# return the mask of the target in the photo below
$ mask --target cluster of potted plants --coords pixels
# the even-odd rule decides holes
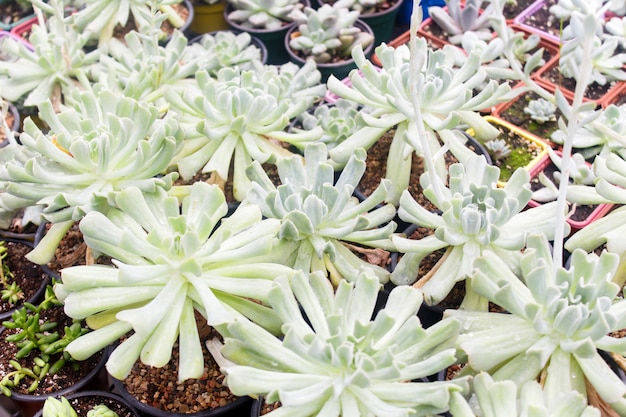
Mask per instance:
[[[69,393],[90,388],[115,392],[114,399],[134,401],[127,414],[315,416],[554,416],[626,416],[626,339],[620,338],[626,322],[623,227],[626,178],[626,104],[585,97],[589,85],[606,82],[625,92],[626,61],[616,23],[605,33],[605,22],[625,19],[626,7],[616,1],[555,1],[554,13],[567,20],[555,49],[563,75],[574,79],[572,95],[539,81],[547,47],[539,35],[520,30],[505,13],[505,0],[449,2],[446,8],[431,8],[432,20],[422,22],[420,1],[414,3],[410,32],[391,46],[350,27],[377,3],[338,1],[333,5],[305,5],[287,1],[232,0],[223,11],[249,29],[263,25],[293,33],[282,45],[316,57],[299,62],[264,63],[248,32],[207,34],[193,43],[180,29],[164,37],[162,29],[174,1],[129,2],[128,15],[106,18],[107,2],[88,0],[70,13],[62,0],[31,0],[37,19],[26,44],[9,37],[1,44],[10,58],[0,62],[0,98],[17,104],[25,118],[15,130],[4,119],[9,107],[3,104],[0,122],[7,144],[0,149],[0,238],[29,240],[33,249],[19,257],[45,272],[41,297],[27,299],[0,247],[0,296],[14,308],[3,324],[0,387],[23,417],[76,415]],[[500,118],[515,99],[527,102],[522,111],[535,125],[552,124],[548,133],[533,133]],[[322,70],[337,49],[349,52],[355,67],[347,73]],[[61,392],[47,382],[80,368],[88,379]],[[584,224],[571,221],[574,213],[591,204],[602,204],[604,217]],[[436,46],[418,33],[439,21],[451,39]],[[136,27],[121,38],[111,35],[135,14]],[[118,414],[93,402],[89,414]],[[363,188],[365,174],[377,174],[372,190]],[[40,403],[27,408],[24,394],[31,394]],[[373,150],[385,145],[381,162]],[[516,148],[530,145],[529,157]],[[557,169],[548,173],[548,158]]]

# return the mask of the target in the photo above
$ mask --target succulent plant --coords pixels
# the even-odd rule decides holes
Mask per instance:
[[[14,279],[14,275],[5,259],[8,257],[8,249],[4,240],[0,241],[0,242],[0,284],[1,292],[0,290],[1,299],[7,301],[11,307],[12,306],[24,299],[24,294],[22,290]]]
[[[559,67],[560,72],[566,77],[575,79],[581,83],[581,74],[580,69],[584,60],[591,64],[591,82],[604,85],[611,81],[620,80],[626,80],[626,72],[623,68],[626,63],[626,53],[616,53],[618,42],[614,37],[602,40],[599,36],[594,34],[600,24],[594,20],[594,15],[590,14],[582,16],[574,14],[567,28],[571,28],[571,34],[564,36],[564,42],[560,52]],[[590,48],[585,46],[586,39],[593,38],[593,44]],[[585,32],[585,36],[579,35]]]
[[[590,252],[604,244],[609,252],[620,254],[626,253],[626,247],[621,236],[625,231],[626,220],[624,207],[618,207],[597,221],[574,234],[565,244],[565,248],[570,251],[580,248]],[[626,162],[617,155],[606,151],[596,157],[594,161],[594,170],[597,177],[595,191],[610,202],[622,204],[626,203],[626,194],[623,190],[626,186]]]
[[[572,144],[587,160],[595,156],[601,154],[603,150],[619,155],[623,158],[626,157],[626,142],[624,138],[626,134],[626,103],[619,106],[614,105],[610,105],[605,109],[601,111],[594,111],[592,103],[585,111],[579,113],[580,126],[577,130],[572,138]],[[567,136],[567,127],[563,122],[559,122],[559,129],[551,135],[551,140],[559,144],[563,144]]]
[[[333,7],[346,8],[350,10],[359,11],[361,15],[373,14],[377,12],[380,6],[384,4],[384,0],[338,0],[332,3]]]
[[[328,149],[332,149],[359,129],[365,126],[359,107],[357,104],[348,100],[339,99],[333,104],[321,103],[311,112],[303,112],[297,118],[304,130],[313,130],[317,126],[321,126],[323,131],[321,138],[317,141],[325,143]],[[292,131],[298,131],[299,127],[292,126]]]
[[[519,417],[535,415],[558,417],[601,417],[600,410],[587,404],[585,397],[577,391],[547,392],[538,381],[527,381],[518,389],[517,385],[511,380],[496,381],[487,372],[481,372],[472,379],[471,396],[467,403],[459,393],[454,393],[449,412],[455,417],[496,417],[500,416]]]
[[[369,248],[394,250],[389,237],[394,232],[396,225],[392,220],[396,213],[395,206],[389,204],[376,208],[386,197],[388,182],[384,182],[362,203],[352,195],[365,170],[365,151],[358,150],[335,181],[333,168],[327,162],[327,152],[324,144],[309,144],[303,153],[307,164],[298,156],[280,160],[277,165],[282,185],[274,186],[257,161],[246,171],[253,182],[246,200],[258,206],[266,218],[279,220],[281,225],[277,235],[280,247],[274,251],[281,256],[281,263],[306,272],[321,271],[337,286],[342,279],[352,280],[363,269],[369,270],[383,283],[388,281],[389,273],[385,268],[362,260],[353,251],[378,259],[381,251]]]
[[[623,48],[626,47],[626,16],[622,17],[613,17],[605,23],[604,27],[606,31],[609,35],[607,36],[615,37]]]
[[[79,32],[83,33],[91,39],[97,39],[100,47],[105,48],[109,41],[113,38],[116,27],[124,27],[130,22],[134,23],[138,31],[160,33],[159,37],[164,38],[166,34],[160,30],[161,21],[168,20],[172,27],[179,28],[183,26],[185,22],[171,6],[179,3],[183,0],[84,0],[85,6],[76,12],[74,21]],[[161,13],[160,18],[157,13]]]
[[[609,3],[618,3],[614,0],[607,1],[605,0],[592,0],[588,1],[576,0],[559,0],[549,8],[550,13],[562,20],[570,20],[574,14],[581,14],[585,15],[590,14],[596,14],[600,18],[606,12]],[[604,4],[608,5],[603,7]],[[600,10],[604,9],[604,11]]]
[[[304,7],[300,0],[232,0],[230,3],[233,9],[228,15],[228,18],[245,28],[260,29],[278,29],[282,27],[285,22],[291,22],[289,15],[293,10]]]
[[[290,13],[290,17],[298,26],[298,35],[291,38],[288,44],[292,49],[301,53],[305,57],[311,57],[318,63],[334,62],[338,59],[345,59],[350,57],[352,49],[358,44],[364,49],[374,41],[374,36],[368,32],[355,25],[360,15],[358,11],[351,11],[345,8],[323,4],[318,10],[306,6],[303,11],[296,9]]]
[[[560,393],[576,390],[586,398],[591,386],[604,401],[621,415],[626,413],[626,386],[598,353],[598,349],[624,353],[624,341],[607,334],[625,327],[624,314],[626,301],[617,297],[625,278],[616,274],[619,258],[616,254],[603,252],[600,256],[577,249],[572,254],[570,266],[566,268],[554,264],[550,246],[545,235],[530,235],[518,275],[500,257],[489,251],[476,260],[476,271],[470,282],[476,292],[505,309],[509,314],[452,310],[445,310],[444,317],[453,317],[461,321],[462,327],[457,344],[467,355],[469,369],[489,372],[494,380],[512,380],[520,386],[528,381],[534,380],[543,372],[543,385],[550,401],[561,403]]]
[[[428,12],[434,23],[441,27],[449,36],[448,40],[454,44],[459,44],[464,33],[469,32],[474,32],[479,39],[488,40],[492,37],[492,33],[489,19],[493,11],[493,6],[489,3],[484,9],[482,6],[485,0],[468,0],[463,3],[459,0],[446,0],[447,11],[443,7],[437,6],[429,7]]]
[[[595,204],[608,203],[611,202],[598,194],[594,186],[597,176],[593,173],[593,168],[584,158],[580,153],[574,153],[569,160],[570,166],[568,174],[569,184],[566,191],[567,201],[571,203],[582,204]],[[544,187],[533,192],[533,200],[543,202],[556,200],[558,193],[558,185],[561,181],[563,168],[563,158],[550,148],[548,150],[551,161],[556,166],[558,170],[553,173],[554,182],[542,172],[539,175],[539,181]]]
[[[236,33],[229,31],[219,31],[213,34],[205,34],[196,42],[191,43],[187,49],[189,58],[201,56],[199,67],[200,70],[208,71],[211,75],[216,76],[220,68],[237,66],[242,70],[254,69],[254,64],[261,61],[261,49],[253,43],[250,34],[246,32]]]
[[[556,117],[555,113],[557,108],[555,104],[543,98],[539,98],[534,100],[530,100],[527,105],[524,109],[524,113],[528,114],[533,120],[540,124],[551,121],[556,121]]]
[[[352,71],[350,75],[351,87],[331,76],[327,83],[329,90],[340,97],[368,107],[367,113],[361,113],[366,126],[358,130],[328,153],[335,165],[341,167],[357,148],[369,149],[382,135],[395,128],[395,133],[388,158],[388,170],[384,176],[392,181],[392,188],[388,201],[397,203],[403,190],[407,188],[411,167],[411,157],[413,152],[422,157],[426,150],[419,138],[426,138],[430,152],[434,154],[441,149],[439,139],[447,145],[459,160],[463,161],[473,155],[464,145],[466,138],[463,133],[454,129],[468,124],[488,139],[497,136],[497,130],[479,116],[478,110],[490,107],[501,101],[511,88],[492,79],[483,87],[487,75],[480,63],[479,53],[471,53],[460,67],[454,66],[459,53],[456,47],[448,46],[436,51],[428,50],[424,38],[418,38],[416,52],[420,66],[412,70],[408,45],[393,48],[383,44],[376,48],[376,53],[383,65],[379,71],[364,57],[362,49],[357,46],[353,51],[353,57],[360,71]],[[445,176],[445,167],[442,158],[436,159],[438,175]],[[412,72],[416,74],[414,83],[407,82]],[[474,96],[473,89],[482,86],[479,93]],[[418,96],[413,98],[413,88]]]
[[[53,397],[47,397],[44,403],[42,411],[42,417],[79,417],[65,396],[61,396],[59,400]],[[87,411],[87,417],[118,417],[118,414],[113,411],[103,404],[99,404]]]
[[[45,310],[53,308],[58,309],[62,308],[62,304],[55,296],[51,285],[45,287],[45,293],[43,299],[36,305],[26,302],[20,308],[13,311],[10,319],[2,322],[2,326],[7,330],[3,338],[9,345],[9,356],[8,365],[3,366],[1,374],[0,390],[4,396],[11,397],[13,391],[24,390],[29,393],[34,393],[40,386],[44,380],[54,380],[61,369],[65,367],[77,370],[81,366],[64,350],[68,344],[90,331],[83,320],[76,320],[64,326],[59,326],[57,322],[45,317]]]
[[[504,139],[493,139],[488,141],[484,143],[485,148],[489,151],[490,156],[497,160],[501,160],[505,158],[510,155],[511,151],[509,146]]]
[[[397,287],[392,290],[384,307],[371,319],[378,296],[379,280],[362,272],[353,284],[343,280],[335,292],[322,273],[296,273],[289,282],[285,277],[278,277],[270,293],[270,303],[283,321],[284,339],[275,337],[248,321],[238,320],[228,325],[222,354],[235,363],[225,366],[226,381],[231,391],[237,395],[265,395],[268,402],[281,401],[281,407],[266,415],[271,416],[301,415],[356,416],[425,416],[446,411],[453,392],[466,393],[468,380],[464,379],[451,382],[422,382],[418,380],[443,369],[455,361],[454,349],[448,349],[458,330],[457,321],[445,320],[425,330],[416,315],[422,301],[420,292],[408,286]]]
[[[279,332],[280,327],[273,313],[265,306],[272,279],[278,274],[290,275],[291,269],[278,264],[265,261],[271,251],[279,224],[275,219],[262,220],[259,207],[242,205],[226,219],[227,207],[224,195],[216,185],[195,182],[179,208],[179,201],[162,189],[149,195],[134,187],[129,187],[115,196],[116,209],[110,210],[106,216],[99,212],[90,212],[79,224],[89,248],[112,257],[114,266],[91,265],[66,268],[61,272],[62,283],[55,286],[55,291],[65,304],[65,313],[74,318],[85,318],[95,331],[72,342],[66,349],[74,358],[85,358],[132,331],[132,335],[120,343],[111,354],[106,366],[113,377],[123,380],[138,359],[151,366],[162,367],[170,360],[174,343],[179,340],[179,380],[200,377],[204,371],[204,362],[194,312],[200,313],[210,326],[220,326],[243,314],[249,315],[273,332]]]
[[[97,50],[86,53],[83,49],[88,40],[86,35],[76,30],[74,26],[64,19],[62,0],[52,0],[47,3],[39,0],[32,0],[39,18],[38,24],[32,26],[29,41],[33,47],[32,51],[27,45],[12,38],[7,38],[3,43],[3,49],[9,54],[18,58],[13,62],[0,61],[0,91],[3,97],[12,102],[16,102],[25,95],[24,106],[36,106],[41,102],[51,99],[58,111],[65,96],[78,89],[78,85],[89,86],[89,80],[86,75],[91,67],[98,61],[101,51]],[[45,22],[42,10],[49,14]]]
[[[446,252],[439,267],[433,269],[416,284],[423,290],[427,304],[436,304],[445,298],[456,283],[472,275],[474,259],[491,250],[514,270],[518,269],[522,250],[525,246],[528,233],[543,233],[550,238],[554,233],[555,205],[546,205],[524,210],[531,197],[528,171],[517,169],[503,188],[498,187],[499,170],[496,166],[488,165],[484,157],[476,156],[464,164],[456,163],[449,167],[449,188],[440,186],[440,192],[436,192],[436,185],[431,184],[429,176],[422,173],[421,182],[425,196],[440,210],[441,214],[428,211],[416,202],[407,191],[403,192],[398,213],[401,220],[434,230],[434,234],[418,240],[413,240],[397,235],[391,237],[399,252],[404,254],[391,275],[391,280],[397,284],[412,284],[418,277],[419,263],[430,253],[445,248]],[[473,305],[475,309],[486,309],[486,301],[482,300]],[[467,302],[472,303],[471,288],[465,292]]]
[[[101,88],[118,92],[126,96],[139,100],[151,102],[158,106],[164,113],[168,107],[168,102],[164,98],[165,90],[172,94],[181,94],[184,89],[193,84],[193,77],[200,68],[200,62],[210,56],[208,51],[191,50],[187,45],[187,39],[180,31],[174,30],[171,39],[163,46],[156,37],[133,31],[126,35],[124,42],[112,38],[108,45],[108,55],[102,55],[99,64],[92,71]]]
[[[233,161],[233,185],[235,198],[239,201],[243,200],[249,188],[249,181],[245,175],[245,170],[252,161],[274,163],[278,160],[292,155],[285,144],[289,143],[298,147],[318,139],[321,135],[321,128],[297,134],[290,134],[283,131],[289,124],[290,120],[308,108],[313,99],[312,95],[298,95],[296,86],[290,87],[295,94],[290,98],[285,96],[283,81],[289,79],[265,67],[255,70],[243,71],[237,68],[222,68],[214,79],[205,71],[198,72],[195,78],[198,88],[188,91],[179,98],[170,100],[181,115],[181,120],[197,132],[187,136],[182,150],[172,162],[172,166],[176,168],[183,179],[189,179],[198,172],[215,173],[221,182],[227,181]],[[319,94],[323,94],[324,87],[320,85]]]
[[[131,186],[136,186],[148,194],[159,188],[169,188],[176,177],[175,173],[157,177],[164,172],[178,149],[182,139],[178,124],[172,114],[158,119],[158,112],[155,106],[106,91],[95,93],[86,91],[73,94],[70,99],[72,107],[56,115],[49,100],[39,105],[40,117],[49,127],[45,133],[30,119],[25,120],[23,132],[20,136],[21,146],[28,150],[29,156],[22,159],[10,161],[0,169],[0,178],[6,191],[0,194],[1,204],[16,208],[16,202],[24,207],[36,205],[42,207],[42,218],[54,224],[45,237],[27,257],[34,262],[44,264],[51,259],[59,242],[73,223],[80,220],[87,213],[94,210],[105,211],[111,205],[115,194]],[[1,152],[13,151],[4,147]]]
[[[42,414],[43,417],[78,417],[76,412],[67,399],[68,398],[62,397],[59,399],[52,397],[47,397],[43,405]]]
[[[103,404],[99,404],[97,405],[87,412],[87,417],[118,417],[118,414]]]

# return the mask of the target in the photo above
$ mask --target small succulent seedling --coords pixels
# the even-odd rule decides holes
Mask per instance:
[[[39,320],[43,311],[54,306],[58,307],[63,306],[55,296],[51,286],[48,286],[43,301],[36,306],[27,302],[20,308],[13,312],[10,320],[5,321],[1,324],[7,329],[16,330],[16,332],[5,337],[6,342],[15,344],[18,350],[14,358],[9,361],[13,370],[5,374],[0,381],[0,389],[5,396],[11,396],[11,389],[26,381],[31,381],[28,387],[29,392],[35,391],[43,379],[49,375],[53,375],[65,366],[70,366],[75,369],[79,368],[79,363],[71,358],[65,350],[66,346],[74,340],[90,331],[82,321],[78,320],[60,330],[56,322]],[[20,360],[30,355],[35,355],[33,368],[28,368],[20,364]]]
[[[538,123],[542,124],[546,122],[552,121],[556,121],[556,117],[555,113],[557,109],[556,105],[549,101],[542,98],[529,101],[528,105],[524,109],[524,113],[528,114],[532,119]]]
[[[17,283],[13,281],[14,275],[6,261],[8,254],[8,249],[5,241],[0,241],[0,282],[2,289],[0,293],[1,295],[1,299],[6,300],[10,305],[14,305],[24,298],[24,295],[21,289]]]
[[[504,139],[494,139],[487,141],[484,145],[487,149],[491,157],[498,161],[503,159],[510,155],[511,151],[509,146]]]

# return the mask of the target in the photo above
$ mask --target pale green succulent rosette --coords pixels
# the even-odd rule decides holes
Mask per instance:
[[[454,393],[449,412],[455,417],[528,417],[532,416],[541,417],[601,417],[600,410],[587,404],[586,398],[577,391],[567,391],[562,393],[557,397],[550,398],[547,393],[537,381],[526,381],[519,389],[512,380],[496,381],[487,373],[481,372],[472,379],[472,394],[468,402],[458,393]]]
[[[318,63],[330,63],[337,59],[349,59],[352,50],[357,44],[366,49],[374,40],[375,36],[355,25],[360,16],[361,12],[325,3],[318,8],[305,7],[303,11],[299,10],[292,11],[289,16],[296,23],[299,34],[288,41],[291,50],[298,51],[305,56],[312,58]]]
[[[418,382],[414,381],[444,369],[455,361],[455,350],[450,348],[459,329],[459,322],[448,319],[424,330],[416,314],[422,302],[420,292],[408,286],[393,288],[385,305],[372,320],[380,285],[376,277],[363,273],[352,283],[342,281],[336,291],[321,273],[306,274],[299,271],[290,281],[284,277],[277,278],[269,295],[270,303],[283,322],[284,339],[278,339],[247,320],[237,320],[229,325],[222,354],[234,363],[225,367],[229,389],[236,395],[265,395],[268,402],[280,401],[282,406],[266,416],[375,416],[380,417],[425,416],[446,412],[453,392],[467,393],[468,382],[465,378],[452,382]]]
[[[78,417],[76,412],[66,398],[62,396],[59,400],[53,397],[47,397],[43,405],[42,412],[42,417]]]
[[[53,397],[47,397],[43,405],[41,417],[78,417],[76,412],[66,397],[61,396],[58,400]],[[99,404],[87,411],[86,417],[118,417],[118,414],[110,409],[105,404]]]
[[[201,60],[205,59],[206,51],[194,49],[193,54],[183,33],[175,29],[170,40],[163,46],[156,37],[134,31],[125,36],[124,41],[116,39],[111,40],[108,47],[108,54],[101,56],[98,66],[93,67],[92,73],[95,79],[109,90],[116,91],[123,95],[144,101],[155,103],[163,112],[169,108],[169,102],[163,98],[167,89],[170,94],[181,94],[185,89],[195,85],[193,78],[200,67]]]
[[[392,236],[392,240],[399,252],[404,254],[391,275],[391,280],[397,284],[412,284],[418,277],[419,264],[427,255],[440,249],[447,249],[445,257],[439,267],[431,272],[420,284],[428,304],[436,304],[445,298],[456,283],[472,275],[474,268],[474,260],[488,250],[493,252],[515,271],[519,269],[519,261],[529,233],[543,233],[550,239],[554,234],[554,218],[556,206],[553,202],[534,208],[524,210],[531,197],[528,171],[517,169],[503,188],[498,187],[499,169],[487,163],[483,157],[477,155],[464,164],[452,164],[449,169],[449,187],[444,187],[439,184],[440,196],[426,174],[421,175],[421,183],[426,197],[439,209],[441,213],[432,212],[419,205],[406,190],[403,194],[398,212],[400,218],[410,223],[435,230],[433,234],[419,240],[413,240],[397,235]],[[473,307],[487,310],[486,299]],[[471,296],[466,296],[466,301],[471,302]]]
[[[151,29],[161,27],[156,22],[168,19],[174,28],[180,28],[185,23],[176,12],[172,10],[171,6],[182,2],[182,0],[153,0],[149,2],[142,0],[85,0],[85,6],[79,9],[74,19],[78,31],[87,35],[91,39],[97,39],[99,47],[105,48],[114,37],[115,26],[125,27],[130,18],[135,24],[138,31],[145,32]],[[154,16],[157,10],[164,15],[160,20]],[[159,37],[164,38],[166,33],[162,32]]]
[[[177,121],[171,113],[159,119],[157,109],[152,105],[105,91],[97,93],[87,91],[74,93],[69,100],[73,106],[56,115],[49,100],[40,105],[40,118],[51,128],[45,133],[30,118],[24,121],[24,131],[20,136],[21,145],[33,155],[26,160],[10,161],[0,169],[0,177],[7,192],[0,194],[1,204],[11,204],[17,197],[27,205],[43,206],[42,218],[54,224],[44,239],[29,256],[30,260],[39,264],[47,263],[52,257],[59,242],[73,222],[79,221],[86,213],[96,210],[106,212],[113,203],[115,194],[131,186],[137,187],[144,192],[150,193],[160,188],[170,189],[175,173],[156,177],[165,171],[178,149],[182,139]]]
[[[3,42],[3,53],[16,57],[15,61],[0,60],[0,91],[3,97],[12,102],[16,102],[24,96],[24,106],[35,106],[44,101],[50,99],[58,105],[63,97],[83,86],[88,86],[90,82],[86,75],[93,66],[97,64],[101,51],[95,50],[86,53],[83,49],[89,38],[76,30],[74,26],[64,20],[63,11],[63,1],[54,0],[47,4],[42,1],[33,0],[38,9],[42,9],[54,16],[48,16],[45,24],[36,24],[32,25],[29,41],[33,49],[14,39],[7,37]],[[43,21],[43,14],[39,17]]]
[[[336,180],[333,168],[327,161],[327,151],[324,144],[310,144],[305,148],[304,163],[301,157],[296,156],[278,161],[278,170],[282,185],[276,186],[271,182],[258,162],[252,165],[247,172],[253,183],[246,200],[258,206],[265,217],[280,220],[281,226],[277,235],[280,240],[275,253],[280,254],[280,262],[305,272],[321,271],[337,286],[342,279],[352,280],[363,269],[369,269],[383,284],[389,280],[389,272],[384,268],[361,259],[352,251],[370,252],[367,248],[395,250],[390,238],[397,225],[392,220],[396,212],[392,204],[381,205],[387,194],[388,181],[384,181],[367,199],[361,202],[352,195],[365,170],[365,152],[361,149],[352,157]]]
[[[626,301],[616,298],[621,288],[612,281],[620,259],[617,255],[605,252],[600,255],[588,254],[579,249],[574,251],[571,258],[571,266],[567,269],[553,264],[551,250],[545,236],[532,235],[522,258],[520,276],[514,274],[506,263],[492,252],[486,252],[476,262],[477,271],[470,281],[474,291],[507,310],[510,314],[453,310],[445,310],[444,317],[454,317],[462,322],[462,330],[457,341],[458,345],[467,355],[469,369],[489,372],[495,380],[513,380],[519,385],[536,378],[545,371],[544,389],[550,401],[556,401],[563,392],[574,390],[587,397],[585,381],[621,416],[626,415],[626,386],[598,353],[598,349],[609,352],[626,353],[626,340],[610,337],[609,333],[626,327]]]
[[[451,149],[461,161],[467,160],[469,150],[463,146],[466,140],[465,136],[454,128],[470,126],[480,133],[479,137],[494,138],[498,131],[480,117],[479,110],[489,108],[503,100],[511,89],[506,84],[500,85],[493,79],[484,85],[487,75],[480,63],[479,53],[471,53],[459,68],[455,65],[459,51],[452,46],[430,51],[422,38],[418,38],[416,54],[420,55],[416,85],[408,82],[411,69],[409,47],[405,45],[393,48],[383,44],[376,48],[376,53],[383,65],[379,70],[365,58],[361,47],[354,47],[352,55],[359,70],[350,73],[350,86],[331,76],[327,83],[329,90],[341,97],[373,109],[362,116],[367,126],[354,133],[330,151],[330,157],[336,165],[343,166],[357,148],[368,149],[383,135],[395,127],[396,131],[389,153],[386,177],[393,182],[389,201],[397,203],[403,190],[407,188],[411,169],[411,156],[415,151],[420,157],[423,153],[420,137],[426,135],[428,145],[433,155],[442,148],[439,139]],[[445,176],[444,158],[438,158],[436,162],[439,175]],[[416,98],[414,101],[411,88],[416,88]],[[473,89],[481,90],[474,97]],[[419,112],[414,110],[419,105]]]
[[[262,59],[260,48],[253,42],[250,34],[246,32],[236,33],[228,31],[219,31],[213,34],[208,33],[203,35],[198,42],[190,43],[186,50],[185,58],[190,59],[196,59],[200,56],[199,63],[199,69],[209,72],[213,76],[217,76],[218,71],[224,67],[232,67],[236,66],[243,70],[248,70],[253,69]]]
[[[161,368],[170,360],[173,345],[178,338],[180,355],[179,380],[201,377],[204,369],[204,361],[193,311],[200,313],[210,326],[219,326],[245,313],[273,332],[280,332],[280,324],[266,305],[272,280],[277,274],[291,274],[290,268],[263,260],[271,250],[279,224],[275,219],[262,220],[259,209],[251,205],[242,206],[226,219],[227,205],[223,194],[217,186],[199,182],[194,184],[179,208],[178,199],[161,190],[149,196],[134,186],[123,191],[115,197],[117,209],[110,210],[106,216],[98,212],[90,212],[79,224],[86,243],[96,251],[112,257],[115,267],[98,265],[69,267],[62,271],[62,281],[54,290],[64,304],[66,314],[74,318],[85,318],[94,331],[72,342],[66,349],[73,357],[84,359],[133,330],[133,334],[113,351],[107,364],[107,370],[114,377],[123,379],[137,360]]]
[[[176,107],[182,114],[183,124],[197,131],[185,140],[183,149],[171,163],[184,179],[189,179],[199,172],[216,174],[223,181],[228,180],[232,162],[233,187],[235,198],[239,201],[244,199],[250,185],[245,173],[246,168],[254,161],[273,163],[294,154],[285,145],[289,144],[299,147],[316,140],[323,134],[321,128],[295,134],[284,132],[291,119],[307,109],[311,103],[315,93],[287,98],[282,76],[265,69],[241,71],[237,68],[222,68],[215,79],[206,72],[201,71],[196,74],[198,90],[195,94],[191,92],[178,98],[173,97]],[[309,81],[296,76],[299,81],[304,83]],[[303,84],[301,93],[308,89]]]
[[[228,18],[245,28],[275,30],[281,29],[285,24],[285,22],[292,22],[288,15],[295,9],[301,8],[302,4],[297,0],[231,0],[233,10],[228,14]]]

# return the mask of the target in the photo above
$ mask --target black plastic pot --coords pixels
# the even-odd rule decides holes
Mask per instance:
[[[108,356],[105,351],[97,364],[84,378],[72,385],[61,390],[43,395],[29,395],[16,392],[12,392],[10,398],[22,417],[34,417],[37,411],[41,410],[46,399],[51,396],[57,397],[64,396],[68,396],[82,390],[86,390],[103,389],[100,379],[101,373],[108,358]]]
[[[333,75],[340,80],[346,78],[351,70],[356,69],[356,64],[351,57],[343,61],[330,63],[317,63],[317,68],[322,75],[321,80],[322,84],[326,82],[330,75]],[[287,32],[283,40],[285,50],[287,51],[290,61],[300,66],[304,65],[306,61],[305,59],[294,52],[289,45],[289,43],[292,38],[298,31],[298,25],[292,25]],[[353,26],[360,28],[362,32],[367,32],[374,36],[374,33],[372,29],[364,20],[358,19]],[[363,51],[366,58],[370,57],[374,48],[375,42],[371,42]]]
[[[375,37],[374,45],[377,46],[384,42],[389,42],[393,37],[394,29],[396,26],[396,19],[404,0],[397,0],[392,6],[384,10],[374,13],[362,13],[359,18],[371,28]],[[320,7],[325,3],[333,3],[330,1],[318,0],[314,0],[316,8]]]
[[[33,279],[36,276],[40,277],[40,283],[38,289],[28,299],[24,300],[32,304],[38,304],[41,299],[42,299],[46,289],[46,286],[51,282],[52,272],[48,267],[34,264],[32,264],[33,268],[32,272],[33,274]],[[4,241],[8,244],[8,248],[10,251],[11,245],[23,245],[29,248],[29,252],[35,246],[32,242],[23,240],[0,237],[0,241]],[[0,312],[0,322],[9,319],[15,310],[22,307],[23,303],[20,303],[13,308]]]
[[[109,378],[113,388],[113,392],[117,393],[139,411],[143,416],[162,417],[214,417],[218,416],[225,417],[241,417],[247,414],[252,399],[249,397],[239,397],[234,401],[218,408],[202,411],[195,413],[173,413],[150,406],[141,402],[128,392],[123,381],[111,377]]]

